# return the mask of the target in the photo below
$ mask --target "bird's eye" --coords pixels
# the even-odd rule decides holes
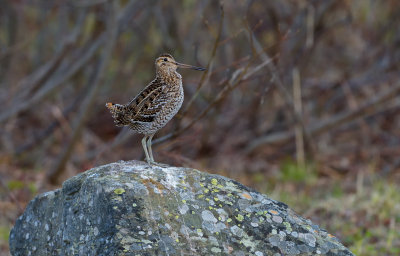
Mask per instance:
[[[168,62],[167,58],[164,58],[165,63],[167,60]]]

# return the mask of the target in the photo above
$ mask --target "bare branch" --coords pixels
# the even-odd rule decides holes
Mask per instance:
[[[88,62],[94,54],[98,48],[105,39],[105,35],[101,35],[92,43],[86,51],[84,51],[80,58],[75,61],[75,62],[70,64],[66,70],[59,70],[54,76],[54,78],[45,83],[42,87],[36,94],[24,101],[13,104],[15,106],[12,106],[0,113],[0,122],[3,122],[9,118],[17,114],[30,108],[39,102],[45,97],[55,90],[59,86],[80,70],[80,68]]]

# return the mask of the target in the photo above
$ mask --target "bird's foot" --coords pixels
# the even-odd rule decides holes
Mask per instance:
[[[147,161],[148,164],[152,166],[165,167],[163,168],[167,167],[170,167],[170,165],[166,164],[160,163],[153,161],[149,160],[151,161]]]

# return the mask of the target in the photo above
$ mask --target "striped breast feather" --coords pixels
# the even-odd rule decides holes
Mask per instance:
[[[168,98],[166,92],[166,84],[158,78],[156,78],[131,101],[127,106],[130,110],[131,114],[129,119],[133,122],[152,122],[161,110],[163,106],[167,103]]]

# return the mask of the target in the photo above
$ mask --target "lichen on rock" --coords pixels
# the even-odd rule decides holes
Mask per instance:
[[[169,167],[156,167],[137,161],[123,162],[122,161],[91,169],[66,181],[61,189],[39,195],[31,201],[23,215],[18,219],[10,235],[10,246],[12,255],[258,255],[354,255],[333,236],[294,212],[287,205],[273,200],[233,180],[187,168]]]

